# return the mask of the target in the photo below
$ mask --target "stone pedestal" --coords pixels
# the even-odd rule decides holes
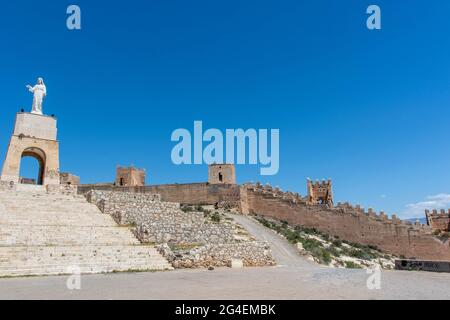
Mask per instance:
[[[21,159],[26,156],[30,156],[37,159],[40,167],[39,172],[38,184],[49,185],[60,184],[59,169],[59,144],[57,140],[57,134],[56,119],[48,116],[21,112],[17,113],[14,130],[9,145],[0,180],[5,181],[12,181],[19,184],[19,179]]]

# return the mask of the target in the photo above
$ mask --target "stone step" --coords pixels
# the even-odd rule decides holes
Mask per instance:
[[[93,227],[89,226],[85,227],[71,226],[26,225],[22,226],[18,225],[0,225],[0,245],[77,245],[126,244],[138,244],[139,242],[128,228],[113,226],[115,227]]]
[[[46,192],[46,188],[44,186],[40,185],[22,184],[17,184],[16,187],[16,192],[23,192],[44,193]]]
[[[89,227],[89,226],[96,227],[103,227],[114,226],[113,222],[106,220],[102,220],[95,218],[92,219],[86,218],[77,219],[77,217],[72,217],[68,219],[61,218],[47,219],[37,219],[35,218],[31,221],[25,218],[10,218],[0,217],[0,230],[2,227],[2,225],[8,225],[29,226],[33,225],[40,226],[62,226]]]
[[[38,246],[24,247],[0,247],[0,276],[36,275],[53,274],[66,274],[71,273],[68,268],[71,267],[80,267],[82,273],[91,273],[121,271],[140,270],[168,270],[172,269],[169,263],[157,252],[155,248],[148,246],[139,245],[135,246],[87,246],[81,247],[77,246],[59,247]]]
[[[29,188],[25,187],[18,191],[8,191],[0,192],[0,276],[51,275],[70,273],[67,268],[74,266],[79,266],[82,273],[92,273],[137,270],[166,270],[172,268],[166,259],[152,246],[141,245],[129,228],[118,226],[110,215],[103,214],[94,204],[89,204],[83,196],[78,196],[47,194],[41,189]]]

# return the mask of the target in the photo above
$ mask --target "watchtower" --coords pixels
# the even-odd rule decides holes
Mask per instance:
[[[320,182],[318,181],[314,182],[307,178],[307,184],[308,204],[325,204],[333,206],[333,199],[332,184],[331,180],[323,180]]]
[[[144,186],[145,184],[145,178],[146,174],[145,169],[140,169],[133,167],[122,167],[118,166],[116,172],[116,178],[115,182],[116,186]]]
[[[211,184],[236,184],[236,181],[235,168],[234,164],[213,164],[208,166],[208,182]]]

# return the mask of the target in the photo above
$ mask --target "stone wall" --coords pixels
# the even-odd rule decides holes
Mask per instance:
[[[1,181],[0,179],[0,191],[12,191],[16,190],[16,183],[15,183],[12,181]]]
[[[115,186],[110,184],[98,185],[80,185],[78,191],[80,194],[84,194],[92,190],[115,191],[141,193],[160,194],[162,201],[172,202],[176,202],[184,204],[201,205],[214,205],[230,207],[231,206],[239,207],[240,197],[240,188],[238,185],[226,184],[218,184],[214,185],[207,183],[194,183],[190,184],[173,184],[157,185],[141,186],[127,187]]]
[[[77,186],[75,185],[47,185],[46,188],[47,193],[52,194],[61,194],[73,196],[77,195]]]
[[[174,254],[168,246],[161,246],[159,250],[172,264],[176,268],[214,267],[219,267],[230,266],[232,260],[236,259],[240,259],[245,267],[264,266],[271,266],[276,264],[271,252],[270,248],[267,243],[258,241],[250,241],[252,242],[247,242],[220,244],[209,244],[192,249],[182,254]]]
[[[146,171],[143,169],[141,169],[133,167],[122,167],[118,166],[116,170],[116,175],[115,184],[119,186],[144,186],[145,184]]]
[[[203,212],[183,212],[180,208],[180,203],[174,203],[161,201],[160,195],[144,193],[140,194],[136,193],[92,190],[86,196],[89,201],[96,204],[103,213],[110,214],[120,225],[134,225],[136,235],[141,242],[152,243],[171,243],[175,244],[184,243],[206,244],[207,243],[228,243],[234,241],[233,231],[228,225],[212,223],[205,218]]]
[[[227,222],[217,223],[205,216],[203,212],[192,211],[184,212],[180,207],[179,203],[161,201],[161,196],[157,194],[128,192],[120,192],[96,190],[91,190],[85,194],[88,201],[97,205],[103,213],[110,214],[120,224],[134,226],[134,233],[141,242],[161,244],[161,251],[176,268],[207,267],[229,266],[232,259],[239,259],[243,261],[244,266],[261,266],[274,265],[275,263],[267,243],[255,241],[242,240],[242,237],[235,237],[235,226]],[[167,244],[179,249],[174,253]],[[183,252],[184,247],[196,247]]]
[[[336,207],[330,207],[326,205],[308,205],[304,199],[298,195],[259,185],[247,185],[248,212],[286,221],[290,224],[314,228],[322,232],[353,242],[370,245],[374,245],[386,252],[407,257],[412,257],[426,259],[450,260],[450,250],[449,241],[444,242],[433,236],[431,228],[425,225],[415,224],[399,220],[394,216],[390,220],[384,213],[376,214],[370,210],[366,212],[360,207],[347,204],[340,204]]]
[[[447,213],[444,209],[441,209],[439,213],[436,209],[431,212],[428,210],[424,211],[426,216],[428,225],[434,230],[432,231],[443,232],[449,232],[450,230],[450,208]]]
[[[296,193],[284,192],[279,189],[259,184],[242,186],[221,184],[213,185],[206,183],[195,183],[193,184],[178,184],[138,187],[120,188],[109,185],[101,186],[93,186],[94,189],[116,190],[147,194],[155,193],[160,194],[163,201],[184,203],[197,205],[212,204],[217,204],[221,207],[236,207],[244,214],[253,213],[278,219],[284,220],[294,225],[300,225],[313,228],[349,241],[376,246],[381,250],[397,255],[412,258],[450,260],[450,242],[433,235],[433,231],[429,226],[417,224],[399,220],[395,215],[389,220],[385,213],[376,214],[370,209],[366,212],[362,208],[348,204],[328,205],[310,205],[307,197],[303,197]],[[88,186],[81,186],[79,192],[83,193],[87,191]],[[142,228],[140,236],[150,241],[151,237],[146,237]],[[161,241],[161,237],[157,236],[157,242]],[[145,230],[153,231],[147,226]]]
[[[80,177],[77,176],[70,173],[60,173],[60,184],[65,185],[79,185],[80,183]]]

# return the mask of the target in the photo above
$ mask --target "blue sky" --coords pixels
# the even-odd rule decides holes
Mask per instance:
[[[207,180],[207,167],[202,165],[174,166],[169,155],[174,144],[170,139],[171,132],[178,128],[193,129],[193,120],[202,120],[204,128],[280,128],[280,172],[274,176],[259,176],[259,166],[237,166],[238,182],[259,181],[306,194],[306,177],[333,179],[336,201],[346,201],[406,217],[421,216],[425,207],[450,207],[449,133],[448,124],[450,113],[450,29],[448,1],[364,1],[360,0],[260,1],[134,1],[118,4],[112,1],[74,1],[82,10],[82,31],[69,31],[65,24],[68,1],[13,1],[2,4],[0,23],[1,44],[0,77],[2,112],[0,119],[0,158],[4,158],[16,111],[30,108],[32,98],[25,85],[34,83],[37,76],[44,76],[48,91],[43,112],[58,116],[61,170],[78,174],[84,183],[113,181],[116,164],[145,167],[149,184],[202,181]],[[370,31],[365,27],[366,9],[371,4],[380,5],[382,12],[382,31]]]

